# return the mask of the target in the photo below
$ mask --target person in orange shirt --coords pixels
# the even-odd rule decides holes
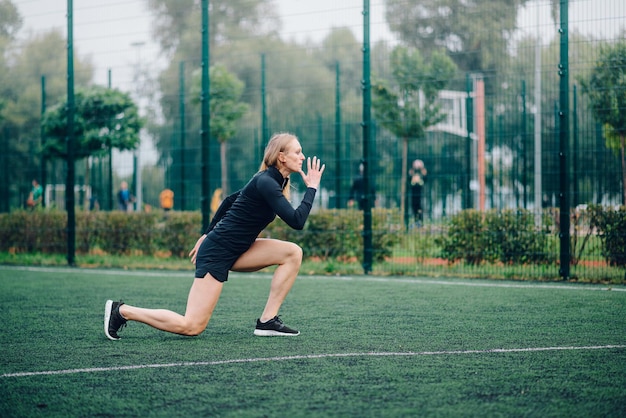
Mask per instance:
[[[174,192],[170,189],[167,188],[163,190],[162,191],[159,196],[161,208],[165,211],[169,211],[173,208],[174,204]]]

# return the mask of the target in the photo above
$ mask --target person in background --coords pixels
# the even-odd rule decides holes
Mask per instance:
[[[190,253],[191,260],[196,266],[195,278],[188,295],[186,311],[184,315],[165,309],[148,309],[126,304],[121,301],[107,300],[105,304],[104,329],[106,337],[112,340],[119,340],[118,331],[129,321],[137,321],[167,332],[190,336],[199,335],[205,330],[219,299],[224,284],[228,279],[229,271],[248,272],[258,271],[269,266],[277,266],[274,271],[268,298],[261,316],[257,319],[254,336],[298,336],[300,332],[286,326],[278,315],[279,309],[294,283],[299,271],[303,254],[301,247],[294,243],[274,239],[258,238],[259,233],[278,216],[291,227],[299,230],[303,228],[308,217],[325,168],[317,157],[307,158],[307,173],[303,171],[302,164],[306,159],[297,136],[287,133],[279,133],[271,138],[266,148],[260,169],[243,188],[223,200],[205,233],[197,241]],[[293,172],[300,174],[307,188],[298,207],[294,209],[289,200],[290,176]]]
[[[118,208],[119,210],[127,212],[127,211],[131,211],[132,205],[131,206],[132,200],[131,195],[126,181],[122,181],[120,184],[120,189],[117,194]]]
[[[411,206],[415,225],[420,226],[423,221],[422,194],[423,187],[427,176],[427,171],[422,160],[417,159],[413,161],[412,166],[409,170],[409,174],[411,197]]]
[[[363,163],[359,163],[359,174],[353,181],[350,191],[348,201],[348,207],[353,208],[356,202],[359,210],[364,210],[366,203],[366,194],[364,174],[364,167]],[[375,194],[374,187],[370,183],[370,192],[373,200]]]
[[[39,183],[37,179],[33,179],[31,185],[32,183],[32,188],[26,203],[29,208],[34,208],[38,206],[42,203],[43,197],[43,188]]]
[[[171,211],[174,205],[174,193],[171,189],[167,188],[165,188],[165,189],[161,191],[159,197],[161,208],[166,212]]]

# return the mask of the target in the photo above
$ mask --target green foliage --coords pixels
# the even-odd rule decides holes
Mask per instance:
[[[147,255],[153,254],[158,235],[156,225],[159,214],[155,212],[153,213],[130,213],[119,211],[115,211],[107,213],[102,212],[101,219],[107,223],[101,226],[100,230],[102,234],[97,241],[100,248],[107,253],[115,255],[129,254],[134,250]]]
[[[498,0],[463,1],[419,0],[386,0],[386,18],[391,30],[413,46],[428,54],[443,47],[447,48],[447,52],[463,71],[483,71],[487,72],[503,68],[506,63],[503,47],[516,28],[517,11],[529,0],[502,1]]]
[[[18,210],[9,214],[7,213],[0,214],[0,248],[4,251],[14,253],[37,252],[49,254],[65,252],[66,246],[66,230],[67,218],[65,212],[36,210],[34,211]]]
[[[138,113],[138,109],[129,94],[113,89],[98,86],[94,86],[86,89],[78,89],[75,94],[75,127],[76,145],[75,154],[77,158],[81,158],[104,153],[107,149],[115,148],[122,151],[135,149],[139,143],[139,132],[142,126],[143,122]],[[67,102],[63,101],[45,112],[42,123],[46,139],[43,145],[44,154],[53,158],[65,158],[67,154]]]
[[[22,25],[22,19],[16,6],[10,0],[0,0],[0,40],[3,38],[13,39]]]
[[[247,104],[241,101],[241,97],[245,87],[244,83],[240,80],[223,65],[215,65],[210,68],[210,125],[211,137],[216,139],[221,143],[226,141],[232,137],[236,132],[237,128],[237,122],[244,114],[248,108]],[[201,74],[198,70],[194,75],[192,95],[196,104],[200,104],[201,88]]]
[[[355,258],[362,262],[363,234],[363,212],[356,210],[343,210],[332,209],[328,210],[320,210],[310,216],[303,231],[295,231],[288,227],[279,218],[266,229],[267,236],[297,242],[303,249],[305,257],[314,257],[323,260],[339,259],[346,260]],[[374,209],[372,213],[372,237],[373,257],[375,261],[379,262],[392,255],[393,248],[400,240],[398,232],[402,229],[398,210]]]
[[[442,248],[442,257],[450,262],[462,260],[471,265],[476,265],[486,262],[500,262],[506,264],[525,264],[529,263],[538,264],[550,262],[547,251],[547,235],[535,229],[533,213],[525,210],[511,210],[482,212],[475,210],[465,210],[453,216],[449,222],[447,233],[435,238],[436,243]]]
[[[19,34],[19,39],[4,39],[0,35],[0,114],[0,136],[2,144],[2,165],[4,172],[3,182],[8,185],[18,185],[24,192],[33,178],[40,176],[34,169],[41,166],[41,136],[42,78],[45,83],[45,98],[48,106],[63,100],[67,91],[67,79],[66,75],[67,61],[67,42],[62,29]],[[86,85],[93,75],[93,69],[90,59],[75,55],[75,82],[77,86]],[[49,178],[60,178],[64,175],[62,169],[53,166],[48,173]],[[18,207],[21,202],[16,201],[14,196],[8,199],[5,191],[5,211],[10,207]],[[0,22],[11,18],[10,11],[6,16],[0,0]]]
[[[549,262],[547,251],[547,235],[537,231],[534,222],[534,214],[527,210],[518,209],[488,212],[485,222],[488,233],[488,245],[492,250],[496,260],[508,264],[525,264],[530,263],[537,264]]]
[[[444,54],[437,51],[432,54],[429,63],[425,61],[418,50],[399,46],[391,52],[391,62],[393,78],[389,87],[382,81],[376,83],[373,87],[373,107],[381,124],[399,138],[422,138],[426,129],[442,121],[445,115],[436,101],[439,91],[443,89],[455,73],[456,68],[453,62]]]
[[[600,54],[589,78],[580,80],[585,94],[591,99],[591,106],[595,117],[604,125],[609,125],[613,138],[626,135],[626,114],[623,110],[626,106],[626,42],[621,42],[611,45],[605,45],[600,48]],[[619,141],[614,141],[613,149],[623,146]]]
[[[169,251],[173,257],[185,258],[188,254],[203,231],[201,231],[202,217],[200,212],[178,212],[174,211],[166,214],[165,218],[158,225],[162,229],[161,238],[161,247]]]
[[[602,242],[602,254],[611,266],[626,267],[626,206],[622,206],[618,209],[604,208],[598,205],[595,205],[588,208],[591,215],[591,227],[597,229],[597,234],[600,238]]]
[[[463,259],[467,264],[479,264],[485,259],[484,250],[485,243],[484,236],[485,228],[483,222],[483,213],[476,210],[464,210],[450,219],[446,234],[435,238],[435,243],[442,248],[442,257],[451,262]]]

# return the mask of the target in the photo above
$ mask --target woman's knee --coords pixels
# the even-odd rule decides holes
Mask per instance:
[[[302,262],[303,255],[303,251],[301,247],[297,244],[290,242],[288,243],[290,247],[288,253],[290,258],[292,258],[295,262],[300,263]]]
[[[187,336],[198,336],[204,332],[208,323],[200,323],[188,322],[190,323],[186,324],[181,334]]]

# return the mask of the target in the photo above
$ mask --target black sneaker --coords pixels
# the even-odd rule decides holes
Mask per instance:
[[[296,336],[300,334],[300,332],[285,326],[279,316],[275,316],[274,318],[264,323],[257,319],[257,324],[253,335],[262,336]]]
[[[120,338],[117,333],[122,327],[126,326],[127,320],[123,318],[119,311],[119,307],[124,304],[121,302],[116,302],[108,299],[105,305],[104,324],[104,331],[106,336],[111,340],[119,340]]]

